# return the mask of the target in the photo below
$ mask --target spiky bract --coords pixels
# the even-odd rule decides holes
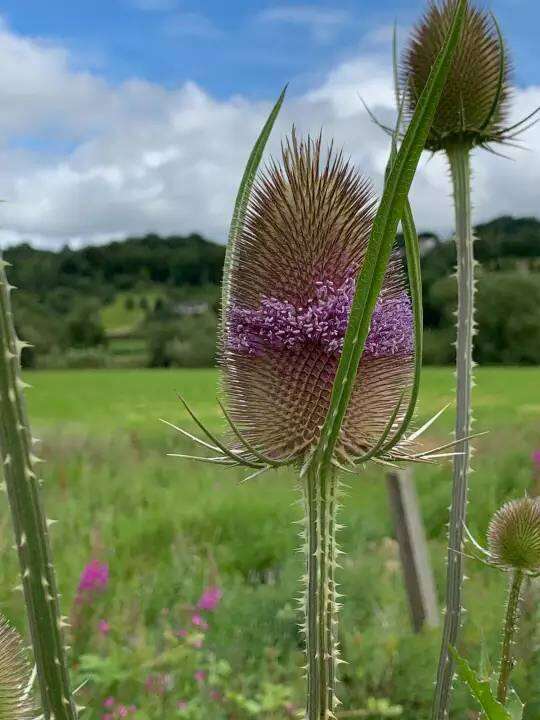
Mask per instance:
[[[283,147],[281,165],[274,163],[257,179],[231,267],[230,308],[222,344],[225,395],[233,421],[252,445],[270,458],[302,458],[318,441],[329,403],[354,291],[354,280],[362,263],[372,226],[374,199],[371,187],[332,147],[323,159],[320,140],[298,141],[294,135]],[[375,311],[355,387],[336,451],[337,456],[351,458],[362,455],[377,442],[401,397],[410,385],[413,366],[411,309],[398,260],[392,260],[387,271],[385,283]],[[403,415],[398,412],[396,425]]]
[[[18,634],[2,616],[0,616],[0,720],[29,720],[35,715],[31,700],[28,686],[30,674],[21,638]]]
[[[450,72],[426,145],[427,150],[436,151],[458,145],[474,146],[504,141],[507,136],[505,125],[508,113],[511,68],[503,42],[494,19],[490,14],[468,3],[466,20],[461,38]],[[457,0],[446,0],[436,2],[432,0],[422,19],[414,29],[403,59],[401,71],[401,80],[406,92],[406,112],[412,116],[452,20]]]
[[[497,511],[490,522],[488,530],[488,547],[491,562],[505,569],[522,570],[531,573],[540,572],[540,499],[526,497],[521,499],[509,501]]]

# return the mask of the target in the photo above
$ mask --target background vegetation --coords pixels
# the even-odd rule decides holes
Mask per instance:
[[[19,334],[35,346],[24,355],[26,366],[43,368],[82,367],[206,367],[214,365],[217,316],[219,312],[219,285],[225,248],[193,234],[187,237],[149,235],[106,245],[72,250],[65,248],[57,253],[24,245],[8,249],[4,255],[13,265],[9,278],[21,291],[13,295]],[[476,228],[475,254],[480,264],[478,271],[478,318],[480,329],[475,348],[476,360],[484,364],[534,364],[540,362],[540,221],[531,218],[517,219],[502,217]],[[457,288],[452,274],[455,264],[455,245],[427,232],[421,236],[426,332],[426,363],[453,364],[454,314]]]
[[[301,516],[294,476],[288,472],[275,472],[246,484],[239,483],[245,473],[166,458],[165,451],[193,451],[195,447],[158,421],[159,417],[190,427],[174,395],[180,390],[215,430],[224,429],[216,407],[217,373],[213,370],[109,370],[25,373],[35,388],[28,393],[35,434],[42,439],[43,473],[46,506],[58,522],[53,529],[54,552],[64,611],[71,617],[71,661],[76,680],[90,679],[78,698],[87,708],[85,720],[131,716],[144,720],[178,717],[193,720],[285,720],[301,708],[303,689],[297,670],[303,651],[296,606],[302,562],[296,521]],[[397,548],[393,535],[383,473],[371,467],[365,475],[351,480],[344,500],[342,542],[345,551],[340,578],[345,596],[341,639],[345,661],[340,689],[345,712],[358,711],[353,717],[415,719],[428,717],[439,632],[411,634]],[[540,385],[540,369],[480,368],[475,393],[475,429],[491,431],[476,441],[470,505],[471,530],[483,540],[489,516],[505,499],[538,489],[531,454],[539,445],[540,400],[530,390]],[[488,654],[496,656],[506,579],[478,562],[468,561],[465,605],[468,610],[463,639],[465,655],[478,665],[482,642]],[[450,472],[447,464],[418,467],[415,472],[439,593],[443,587]],[[540,714],[537,587],[530,596],[519,649],[525,659],[515,675],[520,694],[529,699],[528,720],[536,720]],[[24,609],[15,587],[19,577],[6,506],[0,514],[4,563],[0,569],[0,601],[4,612],[24,631]],[[423,375],[419,423],[453,399],[452,370],[428,369]],[[108,581],[96,583],[93,591],[78,590],[81,574],[92,562],[108,566]],[[447,440],[453,420],[451,409],[431,429],[426,446]],[[454,717],[473,719],[472,702],[458,686]],[[218,588],[222,596],[210,611],[198,607],[207,588]]]

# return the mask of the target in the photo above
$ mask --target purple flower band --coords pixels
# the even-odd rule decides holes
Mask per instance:
[[[328,355],[338,356],[342,349],[355,289],[354,278],[349,278],[337,289],[332,281],[318,282],[314,297],[303,307],[297,307],[292,303],[274,298],[262,296],[259,309],[253,310],[232,306],[228,344],[229,348],[240,353],[262,357],[266,350],[297,350],[306,345],[320,346]],[[395,298],[379,299],[373,314],[363,356],[374,358],[411,355],[413,351],[413,319],[410,299],[404,291]]]

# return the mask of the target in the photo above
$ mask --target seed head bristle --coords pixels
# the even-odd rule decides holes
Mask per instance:
[[[491,562],[505,569],[517,569],[533,573],[540,571],[540,501],[535,498],[526,497],[521,499],[507,502],[494,515],[489,525],[488,532],[488,545]]]
[[[364,257],[372,225],[375,200],[370,184],[332,147],[322,158],[321,139],[300,141],[293,135],[282,148],[282,164],[273,163],[257,178],[231,269],[229,310],[221,352],[226,400],[231,416],[249,442],[270,457],[301,457],[317,442],[325,418],[355,290],[355,279]],[[413,364],[412,313],[399,262],[395,257],[389,265],[384,285],[373,315],[370,331],[337,451],[349,456],[362,454],[378,439],[404,390],[411,382]]]
[[[457,145],[475,146],[504,141],[505,127],[509,109],[511,66],[506,49],[492,15],[469,2],[464,30],[437,111],[434,122],[425,147],[433,152]],[[452,20],[457,0],[431,1],[422,19],[414,29],[408,46],[404,54],[401,69],[401,81],[406,93],[406,112],[412,116],[420,96]]]
[[[4,618],[0,616],[0,719],[5,720],[29,720],[35,716],[35,710],[27,689],[30,673],[23,645],[19,635]]]

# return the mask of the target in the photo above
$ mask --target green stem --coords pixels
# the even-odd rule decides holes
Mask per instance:
[[[48,537],[48,524],[42,508],[38,479],[35,470],[37,459],[32,452],[33,441],[28,424],[22,390],[24,386],[20,377],[20,354],[22,347],[15,334],[10,301],[10,289],[4,271],[5,264],[0,257],[0,465],[3,469],[19,559],[24,593],[42,700],[42,712],[45,720],[75,720],[77,713],[70,687],[65,651],[62,640],[58,596]]]
[[[336,564],[335,516],[337,508],[337,480],[333,469],[327,473],[318,473],[311,466],[305,474],[303,487],[306,513],[306,564],[307,582],[305,602],[306,621],[307,691],[306,720],[327,720],[334,717],[337,650],[336,631],[336,592],[334,575]]]
[[[458,146],[449,150],[448,154],[454,194],[457,258],[458,304],[456,358],[457,385],[455,435],[457,439],[470,436],[471,424],[471,395],[473,366],[472,355],[474,328],[474,267],[470,177],[470,149],[466,146]],[[463,440],[456,445],[454,459],[452,501],[450,513],[447,565],[446,610],[432,716],[433,720],[447,719],[453,674],[453,660],[449,652],[449,646],[456,646],[460,625],[462,606],[463,564],[463,546],[468,488],[468,479],[470,456],[470,444],[468,440]]]
[[[517,569],[513,575],[510,586],[504,628],[499,678],[497,692],[497,699],[502,705],[506,704],[508,692],[509,678],[513,667],[512,648],[513,640],[516,632],[518,619],[520,594],[523,580],[523,572]]]

